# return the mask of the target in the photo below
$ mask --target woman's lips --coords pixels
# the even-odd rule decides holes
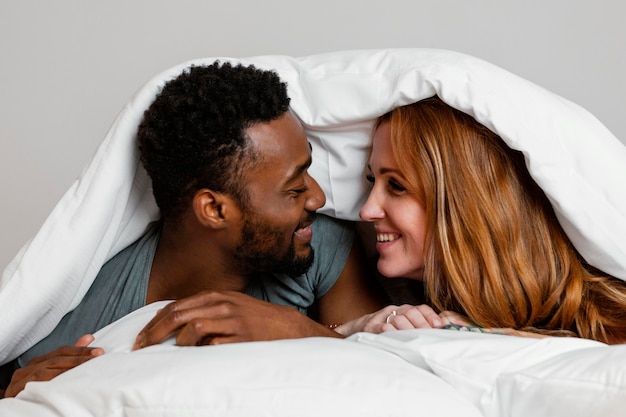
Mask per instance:
[[[377,242],[381,243],[384,242],[389,242],[394,241],[400,238],[400,234],[396,233],[377,233],[376,236]]]
[[[401,234],[397,233],[389,232],[376,232],[376,248],[379,253],[396,242],[401,238]]]

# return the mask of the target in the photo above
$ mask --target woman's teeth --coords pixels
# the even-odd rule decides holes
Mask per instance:
[[[400,237],[396,234],[384,233],[379,233],[381,234],[377,234],[377,242],[388,242],[393,241],[398,239]]]

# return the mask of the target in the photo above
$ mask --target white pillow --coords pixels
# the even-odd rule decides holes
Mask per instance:
[[[587,417],[591,416],[614,417],[621,417],[625,415],[626,395],[626,345],[615,345],[608,347],[596,347],[567,352],[516,373],[506,373],[497,380],[498,409],[493,411],[508,410],[508,415],[523,417],[531,415],[538,417],[553,417],[557,415],[565,415],[569,417]]]
[[[171,339],[164,344],[134,352],[130,350],[136,334],[167,301],[144,307],[99,331],[93,344],[104,347],[107,353],[48,382],[30,383],[17,398],[0,400],[0,414],[4,417],[35,415],[39,417],[80,416],[248,416],[347,416],[419,416],[442,415],[500,417],[504,416],[535,417],[621,416],[626,395],[626,345],[609,346],[595,341],[573,338],[549,338],[539,339],[434,329],[422,329],[375,334],[359,333],[346,340],[327,338],[312,338],[203,347],[176,347]]]
[[[609,345],[587,339],[550,337],[541,339],[468,332],[423,329],[417,330],[390,332],[379,335],[363,333],[352,336],[353,340],[391,352],[424,369],[429,369],[448,383],[480,409],[485,417],[517,416],[554,417],[623,416],[626,402],[626,345]]]
[[[130,347],[138,330],[149,320],[163,303],[158,303],[143,308],[98,332],[94,344],[105,347],[108,353],[71,370],[48,382],[32,382],[15,398],[0,400],[0,415],[7,417],[19,416],[56,417],[64,416],[153,417],[217,416],[221,417],[300,416],[331,417],[366,416],[431,416],[480,417],[478,410],[445,382],[431,373],[381,349],[341,339],[327,338],[312,338],[199,347],[179,347],[168,344],[154,346],[130,353]]]

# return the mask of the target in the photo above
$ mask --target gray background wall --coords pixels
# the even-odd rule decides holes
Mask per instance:
[[[127,99],[154,74],[188,59],[212,56],[240,57],[271,54],[299,56],[338,50],[398,47],[425,47],[455,50],[480,57],[535,82],[591,110],[620,139],[626,143],[626,59],[624,53],[626,4],[621,0],[418,0],[262,0],[176,0],[110,0],[98,2],[87,0],[0,0],[0,269],[4,269],[23,244],[34,235],[63,193],[81,172]]]

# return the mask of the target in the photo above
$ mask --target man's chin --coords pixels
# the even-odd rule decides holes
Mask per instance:
[[[294,258],[290,263],[286,263],[284,264],[281,272],[292,278],[295,278],[304,274],[310,269],[313,263],[314,257],[314,253],[312,247],[307,256],[302,256]]]

